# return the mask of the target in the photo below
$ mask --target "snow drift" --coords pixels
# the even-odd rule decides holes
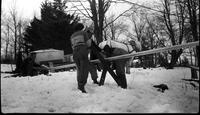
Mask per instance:
[[[88,81],[86,85],[86,91],[89,93],[84,94],[77,90],[76,71],[66,71],[64,72],[50,73],[52,76],[40,75],[32,77],[28,76],[27,77],[3,78],[9,74],[1,73],[1,109],[3,113],[119,113],[187,113],[195,113],[199,112],[199,88],[198,83],[196,88],[190,85],[190,82],[184,81],[180,79],[186,78],[190,78],[190,68],[182,68],[178,68],[172,69],[167,70],[163,68],[146,69],[138,68],[131,68],[131,74],[127,74],[127,79],[128,89],[123,89],[119,87],[108,73],[105,80],[105,84],[103,86],[99,86],[93,83],[89,73]],[[152,86],[157,84],[161,84],[164,83],[170,88],[163,93],[158,91]],[[8,71],[10,66],[1,64],[1,71]],[[101,76],[101,72],[98,72],[98,75]]]

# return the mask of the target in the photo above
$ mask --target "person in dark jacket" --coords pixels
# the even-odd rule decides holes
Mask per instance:
[[[80,23],[79,23],[75,26],[74,30],[76,31],[71,35],[71,41],[73,52],[73,58],[75,62],[77,69],[77,75],[78,89],[83,93],[87,93],[85,89],[85,85],[87,82],[88,75],[89,69],[88,50],[87,42],[89,39],[87,32],[83,31],[84,25]]]

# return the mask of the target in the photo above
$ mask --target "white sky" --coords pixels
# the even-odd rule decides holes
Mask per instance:
[[[5,12],[9,12],[9,10],[16,2],[16,7],[18,12],[21,17],[32,19],[34,15],[39,16],[40,16],[40,11],[41,3],[45,1],[46,0],[2,0],[2,10]],[[127,4],[122,4],[116,5],[116,4],[114,5],[109,10],[109,14],[111,13],[115,13],[117,14],[124,11],[129,8]],[[144,3],[155,1],[153,0],[130,0],[133,2],[137,3],[141,3],[146,2]]]
[[[34,14],[38,15],[40,12],[40,7],[42,2],[46,0],[2,0],[2,7],[3,11],[8,12],[9,12],[9,10],[13,5],[14,7],[15,1],[16,3],[16,7],[19,13],[19,15],[25,18],[28,18],[33,19],[31,18],[35,15]]]

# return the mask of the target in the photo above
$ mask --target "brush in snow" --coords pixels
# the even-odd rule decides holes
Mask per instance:
[[[169,89],[167,85],[165,84],[161,84],[160,85],[156,85],[152,86],[159,89],[157,90],[160,91],[164,93],[164,91]]]

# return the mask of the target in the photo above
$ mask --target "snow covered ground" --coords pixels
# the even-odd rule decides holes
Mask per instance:
[[[84,94],[77,90],[76,71],[72,72],[67,71],[63,72],[51,73],[50,72],[51,76],[41,75],[30,77],[3,78],[9,74],[1,73],[1,109],[3,113],[119,113],[187,113],[195,113],[199,112],[199,85],[197,82],[198,87],[194,88],[187,82],[180,79],[185,78],[190,78],[190,69],[184,68],[178,67],[180,68],[171,69],[167,70],[163,68],[146,69],[138,68],[131,68],[131,74],[127,74],[128,89],[123,89],[117,86],[117,85],[111,76],[107,72],[107,74],[104,86],[99,86],[93,83],[89,74],[88,81],[86,87],[87,94]],[[163,93],[158,91],[153,85],[161,84],[164,83],[168,85],[169,89]],[[1,64],[1,71],[9,71],[11,66]],[[101,76],[101,72],[98,72],[99,76]]]

